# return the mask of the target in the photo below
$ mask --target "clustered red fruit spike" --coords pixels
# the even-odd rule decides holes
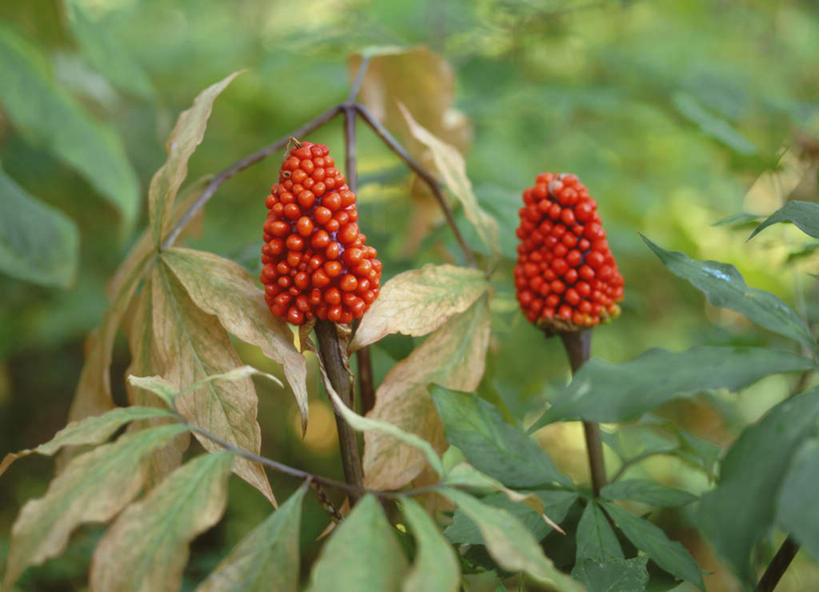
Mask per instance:
[[[519,210],[520,220],[517,235],[520,240],[517,263],[514,272],[517,299],[528,320],[549,331],[574,331],[595,325],[620,314],[618,303],[622,300],[624,282],[608,244],[595,201],[575,175],[567,174],[542,173],[536,177],[535,185],[523,192],[524,207]]]
[[[378,295],[382,266],[373,247],[366,245],[366,236],[360,232],[357,223],[356,196],[345,183],[345,176],[337,169],[326,145],[303,142],[292,148],[281,166],[278,183],[274,185],[266,201],[269,212],[264,227],[261,282],[265,285],[265,299],[272,313],[297,326],[314,318],[346,324],[361,317]]]

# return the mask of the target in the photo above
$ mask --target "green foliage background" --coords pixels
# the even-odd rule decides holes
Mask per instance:
[[[718,0],[569,2],[524,0],[372,1],[314,0],[310,2],[107,0],[33,0],[0,3],[0,26],[25,37],[45,54],[56,85],[79,101],[86,113],[120,138],[140,185],[139,228],[148,216],[144,196],[151,176],[165,158],[162,144],[178,114],[202,88],[239,68],[248,68],[217,101],[204,142],[191,161],[190,180],[217,171],[302,124],[345,97],[349,83],[345,57],[366,46],[426,44],[447,57],[456,69],[456,105],[473,123],[473,139],[466,165],[480,202],[500,221],[503,260],[495,281],[493,340],[481,394],[513,417],[534,419],[552,386],[564,380],[568,367],[556,340],[547,341],[517,313],[511,280],[520,192],[543,170],[575,172],[596,197],[628,289],[620,320],[595,332],[594,355],[613,361],[624,361],[653,346],[678,349],[694,345],[777,345],[785,342],[729,312],[707,306],[701,294],[667,272],[640,240],[639,231],[668,248],[737,265],[749,285],[776,293],[813,321],[818,316],[811,272],[816,272],[815,246],[788,227],[776,226],[748,244],[744,220],[714,227],[712,223],[741,212],[767,216],[787,197],[754,182],[764,172],[776,168],[784,149],[790,146],[807,171],[790,197],[815,201],[819,152],[819,10],[811,0],[723,2]],[[20,132],[0,107],[0,162],[5,173],[26,191],[74,220],[79,228],[79,266],[70,288],[42,287],[0,275],[0,453],[42,443],[63,425],[82,362],[84,336],[97,324],[106,305],[104,285],[136,236],[98,189],[40,144]],[[383,258],[386,278],[429,262],[460,258],[446,227],[439,226],[411,249],[419,223],[404,167],[361,125],[359,136],[361,225]],[[257,273],[265,199],[279,163],[275,156],[226,183],[208,206],[200,230],[188,243],[233,259]],[[264,455],[318,472],[339,475],[329,410],[312,383],[311,432],[301,441],[292,396],[259,382]],[[789,378],[768,378],[737,395],[717,393],[667,405],[661,414],[720,446],[787,394]],[[267,512],[262,497],[234,478],[226,520],[196,542],[187,582],[194,584]],[[98,530],[83,529],[66,555],[30,572],[20,584],[22,590],[80,590]],[[0,557],[5,551],[10,523],[24,500],[43,493],[53,467],[50,460],[32,459],[14,466],[0,481]],[[706,579],[709,590],[735,590],[736,584],[696,535],[684,511],[662,523],[669,533],[689,544],[702,568],[719,572]],[[662,456],[629,473],[702,492],[708,481],[678,461]],[[542,440],[563,470],[583,476],[582,442],[571,426],[546,432]],[[411,338],[390,337],[373,349],[377,379],[412,349]],[[819,585],[819,569],[802,553],[780,589],[803,590]],[[327,517],[307,495],[303,540],[316,538]],[[112,385],[119,402],[125,400],[121,377],[129,358],[124,339],[115,350]],[[341,158],[340,121],[313,135]],[[273,372],[259,352],[245,346],[240,351],[248,361]],[[272,481],[281,501],[294,483]],[[319,547],[308,544],[303,553],[307,562]]]

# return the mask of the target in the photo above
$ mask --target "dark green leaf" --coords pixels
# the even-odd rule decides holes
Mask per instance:
[[[749,237],[749,240],[753,238],[760,232],[766,228],[776,223],[788,222],[792,222],[805,233],[815,238],[819,238],[819,203],[794,200],[788,202],[783,206],[763,221],[753,232]]]
[[[540,514],[525,504],[512,501],[504,493],[497,493],[482,498],[481,502],[490,506],[503,509],[520,521],[534,536],[538,541],[542,540],[553,530],[546,522]],[[483,545],[484,541],[476,524],[461,510],[456,510],[452,522],[445,531],[447,538],[454,543],[463,544],[476,544]],[[536,491],[535,494],[542,500],[544,507],[544,513],[552,520],[558,523],[563,520],[578,497],[576,493],[564,491]]]
[[[573,580],[558,570],[544,554],[534,537],[521,523],[505,510],[487,505],[466,493],[452,489],[441,489],[440,493],[451,500],[477,525],[486,544],[487,551],[502,568],[512,572],[523,571],[539,582],[553,586],[559,592],[579,592],[583,589]]]
[[[784,481],[778,503],[777,521],[783,529],[794,537],[815,559],[819,558],[819,511],[817,511],[817,492],[819,492],[819,441],[811,440],[804,445],[793,460]]]
[[[631,479],[608,484],[601,489],[601,495],[610,500],[618,500],[627,499],[659,507],[678,507],[686,505],[696,500],[697,496],[685,491],[663,485],[654,481],[635,479]]]
[[[595,502],[591,502],[586,505],[577,527],[576,536],[577,543],[576,556],[577,563],[587,559],[600,563],[604,563],[611,559],[623,559],[624,555],[615,533],[609,523],[605,514]]]
[[[46,59],[35,46],[9,29],[0,27],[0,70],[3,74],[3,82],[0,86],[0,99],[5,113],[27,140],[51,151],[75,169],[121,213],[126,227],[130,228],[138,214],[139,192],[137,178],[129,162],[121,141],[113,130],[90,118],[74,101],[51,80]]]
[[[610,503],[602,503],[606,510],[626,537],[639,549],[647,554],[658,566],[678,578],[689,582],[704,590],[704,585],[701,571],[687,549],[678,542],[670,540],[661,529],[646,520],[639,518],[620,508]]]
[[[359,592],[363,590],[377,590],[385,592],[397,592],[408,569],[407,561],[393,529],[388,522],[380,505],[374,496],[368,494],[357,503],[350,514],[332,533],[312,571],[309,592]]]
[[[0,169],[0,272],[25,280],[44,285],[68,287],[74,282],[78,260],[78,231],[73,221],[61,212],[39,201],[30,195]]]
[[[308,487],[302,486],[274,513],[250,532],[217,567],[203,583],[197,588],[197,592],[266,592],[273,590],[284,592],[294,592],[298,590],[299,574],[299,539],[303,497]]]
[[[414,563],[403,584],[402,592],[455,592],[459,590],[460,570],[457,555],[423,507],[408,496],[400,500],[400,506],[416,542],[417,551]]]
[[[649,579],[647,568],[648,556],[641,556],[629,559],[609,558],[603,562],[587,559],[577,562],[572,572],[572,576],[586,586],[588,592],[640,592],[644,591]]]
[[[521,430],[504,422],[501,416],[492,405],[475,395],[447,389],[434,384],[429,390],[445,427],[445,435],[448,442],[458,447],[473,466],[510,487],[542,487],[551,483],[570,485],[569,480],[557,470],[548,454],[539,448],[536,443]]]
[[[679,277],[690,282],[698,289],[704,292],[709,302],[715,306],[727,308],[745,316],[753,322],[769,330],[804,344],[812,349],[816,349],[816,341],[804,321],[778,297],[768,292],[747,286],[741,275],[733,265],[712,261],[701,261],[693,259],[680,252],[667,251],[643,236],[644,241],[670,271]]]
[[[702,496],[698,514],[700,528],[721,555],[747,584],[755,579],[749,560],[755,544],[767,534],[774,520],[778,495],[792,457],[802,442],[814,432],[819,411],[819,388],[781,402],[756,424],[746,429],[728,452],[722,463],[718,488]]]
[[[811,360],[789,352],[758,348],[718,346],[700,346],[681,352],[653,349],[632,360],[617,365],[595,358],[584,365],[567,387],[556,392],[551,407],[532,429],[557,420],[580,419],[603,422],[615,422],[633,418],[676,398],[692,395],[704,391],[723,388],[737,390],[765,376],[776,373],[808,370],[815,366]]]

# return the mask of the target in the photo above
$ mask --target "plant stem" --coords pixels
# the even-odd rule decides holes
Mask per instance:
[[[469,266],[477,268],[477,264],[472,253],[455,222],[453,214],[444,196],[439,182],[411,156],[371,113],[368,109],[359,103],[354,103],[354,107],[365,122],[388,147],[402,160],[428,185],[439,205],[445,217],[447,223],[450,227],[460,247]]]
[[[347,407],[354,410],[352,378],[349,372],[347,346],[339,338],[335,323],[324,320],[319,320],[315,327],[318,343],[318,350],[332,386]],[[343,468],[347,483],[354,486],[359,490],[363,489],[363,476],[361,460],[356,433],[337,411],[335,415]]]
[[[595,422],[584,421],[583,424],[586,446],[590,469],[592,486],[595,498],[599,496],[600,489],[606,484],[606,474],[599,425]],[[584,329],[579,331],[559,333],[568,357],[573,376],[590,357],[591,337],[591,329]]]
[[[782,576],[787,569],[799,550],[798,544],[794,542],[791,537],[787,537],[768,566],[755,589],[755,592],[773,592]]]
[[[352,106],[348,105],[343,107],[344,123],[345,159],[347,178],[347,184],[353,193],[357,192],[356,140],[356,130],[355,126],[356,112]],[[358,370],[358,380],[360,400],[360,412],[363,416],[373,407],[375,398],[372,365],[368,346],[358,350],[356,355]],[[354,87],[351,91],[352,99],[356,92],[369,60],[365,59]]]
[[[209,200],[220,186],[229,178],[285,147],[292,137],[300,137],[308,134],[326,124],[342,111],[342,105],[336,105],[297,129],[287,134],[278,140],[243,158],[217,174],[206,187],[200,196],[191,206],[169,232],[162,245],[163,250],[173,245],[184,228]]]

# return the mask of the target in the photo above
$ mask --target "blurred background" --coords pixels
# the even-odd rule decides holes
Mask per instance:
[[[627,286],[621,319],[596,331],[593,355],[619,362],[652,347],[680,349],[699,344],[787,344],[730,312],[709,307],[700,293],[665,270],[643,244],[638,233],[693,257],[734,263],[751,286],[774,292],[813,321],[819,317],[816,300],[817,245],[789,227],[774,227],[746,244],[752,223],[791,199],[816,200],[819,159],[819,6],[812,0],[614,0],[569,2],[557,0],[314,0],[299,2],[260,0],[1,0],[0,11],[0,168],[4,190],[0,212],[7,224],[24,193],[31,223],[43,226],[31,248],[44,272],[25,265],[0,275],[0,454],[37,445],[64,425],[83,360],[83,342],[106,308],[105,285],[148,218],[145,196],[152,173],[164,162],[164,142],[178,114],[201,89],[237,69],[247,69],[217,101],[204,142],[191,160],[188,182],[219,171],[345,99],[363,48],[396,46],[410,51],[376,58],[360,96],[420,159],[395,113],[395,100],[403,101],[423,125],[462,151],[479,202],[499,220],[504,258],[494,275],[493,336],[481,393],[513,418],[531,421],[543,407],[552,385],[566,381],[568,368],[559,345],[528,325],[517,309],[511,279],[520,193],[540,171],[575,172],[596,199]],[[399,160],[360,122],[358,132],[360,224],[384,262],[384,278],[428,262],[461,262],[461,256],[431,199]],[[235,260],[257,275],[265,201],[281,160],[275,155],[223,184],[185,242]],[[301,439],[292,395],[258,382],[264,455],[319,473],[340,476],[332,414],[320,394],[312,372],[310,429]],[[656,413],[713,445],[724,446],[793,388],[793,377],[771,377],[737,395],[717,392],[667,406]],[[269,509],[261,495],[234,478],[229,510],[219,526],[196,541],[184,585],[190,590]],[[23,591],[83,590],[90,553],[102,529],[81,529],[64,555],[28,572],[17,586]],[[31,457],[14,465],[0,480],[0,560],[7,554],[10,526],[24,501],[43,494],[54,469],[52,460]],[[739,589],[683,512],[659,516],[658,523],[693,552],[714,591]],[[698,493],[710,487],[706,475],[675,456],[657,456],[629,470],[629,476],[655,478]],[[579,426],[562,423],[537,436],[563,469],[580,480],[587,479]],[[390,337],[372,349],[377,381],[413,348],[411,338]],[[777,590],[819,590],[819,568],[801,552]],[[328,518],[312,498],[305,510],[303,554],[308,565]],[[659,435],[639,424],[607,428],[630,456]],[[122,377],[130,357],[122,336],[114,349],[112,388],[119,403],[126,401]],[[339,119],[309,137],[325,143],[342,163],[343,138]],[[254,348],[236,343],[244,359],[268,371],[278,371]],[[273,489],[282,500],[298,484],[272,474]],[[765,564],[783,537],[775,532],[759,560]],[[35,82],[19,72],[34,64]],[[470,245],[481,244],[464,223]]]

